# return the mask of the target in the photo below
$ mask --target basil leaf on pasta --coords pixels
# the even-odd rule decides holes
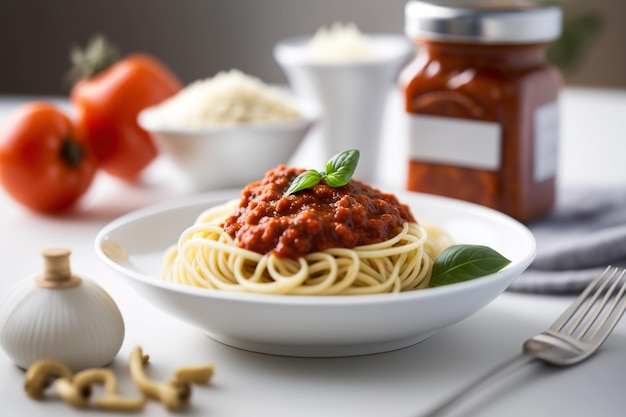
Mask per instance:
[[[331,174],[327,174],[325,177],[326,184],[331,187],[341,187],[345,185],[350,182],[351,174],[347,176],[346,172],[338,171]]]
[[[356,169],[360,155],[359,151],[355,149],[351,149],[340,153],[336,155],[327,162],[325,168],[325,179],[327,184],[332,187],[340,187],[346,185],[350,180]]]
[[[343,151],[335,155],[326,163],[325,172],[320,172],[310,169],[297,176],[293,181],[285,193],[286,196],[305,189],[315,187],[323,178],[329,187],[341,187],[349,183],[356,169],[360,155],[359,151],[355,149]]]
[[[285,193],[285,195],[289,195],[301,190],[305,189],[310,188],[316,185],[320,182],[322,178],[322,174],[317,171],[313,170],[307,170],[301,174],[296,177],[288,189]]]
[[[453,245],[444,250],[435,260],[434,262],[430,284],[431,288],[470,280],[496,272],[508,265],[510,261],[495,250],[486,246],[478,245]]]

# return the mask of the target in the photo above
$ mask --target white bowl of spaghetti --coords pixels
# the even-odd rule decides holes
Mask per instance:
[[[234,245],[219,226],[233,211],[232,201],[238,199],[240,190],[210,193],[138,210],[123,216],[105,226],[97,236],[95,246],[98,256],[143,296],[165,312],[204,332],[217,341],[242,349],[279,355],[329,357],[377,353],[406,347],[424,340],[440,329],[461,321],[485,306],[504,291],[531,263],[535,254],[535,240],[528,229],[508,216],[484,207],[443,197],[400,191],[393,193],[416,217],[418,226],[406,227],[394,237],[397,243],[364,245],[350,250],[332,250],[286,262],[272,260]],[[426,258],[437,248],[428,248],[424,231],[438,230],[457,243],[489,246],[511,261],[499,271],[468,281],[433,288],[429,288],[416,263],[428,265]],[[357,263],[363,262],[360,258],[380,259],[359,270],[351,280],[374,281],[370,284],[349,285],[340,280],[327,282],[325,276],[342,274],[344,281]],[[401,284],[385,284],[371,269],[385,270],[385,256],[394,260],[388,263]],[[177,273],[185,277],[173,279],[171,269],[191,267],[193,272]],[[397,246],[407,246],[416,250],[407,256],[396,253]],[[254,276],[260,270],[273,270],[271,280]],[[181,253],[185,245],[197,246],[192,254]],[[232,280],[224,276],[227,270],[235,270]],[[375,288],[378,293],[362,290],[366,285]],[[226,255],[215,248],[229,247]],[[307,276],[298,275],[304,266]],[[325,257],[335,258],[331,263]]]

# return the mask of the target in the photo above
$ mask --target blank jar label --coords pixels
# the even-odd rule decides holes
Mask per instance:
[[[534,135],[535,139],[534,156],[534,181],[540,182],[553,177],[556,175],[558,155],[559,125],[559,111],[558,102],[555,101],[539,107],[535,110],[534,117]]]
[[[412,160],[494,171],[498,171],[501,166],[501,125],[494,122],[477,121],[437,116],[430,116],[410,114],[409,119],[409,155]]]

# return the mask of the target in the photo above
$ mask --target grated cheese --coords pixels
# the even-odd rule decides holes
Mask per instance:
[[[301,119],[301,115],[286,99],[279,91],[263,82],[259,79],[245,74],[238,70],[234,69],[227,72],[220,72],[213,77],[191,83],[177,94],[154,108],[154,113],[159,119],[161,123],[174,126],[229,126],[241,124],[254,124],[275,123]]]
[[[307,56],[311,61],[326,62],[340,62],[370,60],[375,58],[375,54],[367,38],[363,35],[355,24],[351,23],[344,24],[336,22],[328,28],[322,26],[314,35],[306,46],[306,52]]]

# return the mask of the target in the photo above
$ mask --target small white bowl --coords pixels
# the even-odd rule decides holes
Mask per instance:
[[[316,116],[302,106],[298,106],[303,117],[297,120],[281,123],[252,124],[217,127],[176,127],[162,123],[155,108],[144,109],[138,116],[138,123],[142,128],[151,133],[162,155],[170,160],[193,191],[201,191],[239,187],[261,179],[268,170],[282,163],[287,163],[316,121]]]
[[[320,138],[314,145],[319,148],[319,153],[324,161],[346,149],[358,148],[362,151],[355,177],[367,182],[374,182],[381,167],[377,165],[378,156],[384,145],[380,135],[390,91],[396,82],[401,69],[415,53],[414,44],[406,36],[387,34],[366,34],[373,53],[373,58],[361,60],[313,60],[308,54],[308,45],[311,39],[307,37],[297,37],[282,40],[275,45],[273,52],[275,59],[285,74],[293,91],[301,100],[305,100],[318,108],[322,116],[320,124]]]
[[[435,224],[446,230],[457,243],[489,245],[511,260],[510,264],[498,272],[470,281],[439,287],[393,294],[337,296],[305,296],[254,294],[202,289],[161,281],[158,277],[166,249],[176,242],[181,232],[192,224],[204,209],[236,197],[239,191],[231,190],[211,193],[142,209],[123,216],[104,227],[96,237],[95,248],[100,259],[123,277],[137,292],[163,311],[204,332],[214,339],[228,345],[252,351],[281,355],[326,357],[370,354],[398,349],[423,341],[438,330],[463,320],[488,304],[499,295],[529,266],[535,255],[535,241],[530,231],[520,223],[503,214],[481,206],[442,197],[406,192],[395,192],[399,199],[410,206],[418,221]]]

